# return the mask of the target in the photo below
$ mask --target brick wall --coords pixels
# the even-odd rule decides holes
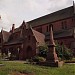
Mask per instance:
[[[69,18],[67,19],[61,20],[54,22],[41,25],[37,26],[38,27],[33,27],[35,30],[40,31],[41,31],[41,30],[37,30],[40,29],[41,29],[42,26],[42,28],[42,33],[46,33],[47,32],[47,28],[49,32],[49,25],[52,24],[53,26],[53,30],[56,31],[62,30],[62,22],[66,22],[67,29],[72,28],[74,25],[75,27],[74,20],[73,18]],[[48,28],[47,27],[48,25]]]

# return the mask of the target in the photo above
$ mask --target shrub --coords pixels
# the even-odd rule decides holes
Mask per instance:
[[[9,58],[9,60],[16,60],[16,55],[11,55]]]
[[[71,60],[73,56],[72,50],[71,50],[64,45],[65,44],[59,45],[56,41],[56,52],[59,58],[69,60],[70,59]]]
[[[35,62],[44,62],[46,59],[44,57],[36,56],[31,59]]]
[[[39,56],[42,57],[46,57],[47,55],[48,48],[46,44],[42,46],[40,46],[38,47],[39,51]]]
[[[73,56],[73,55],[72,51],[65,46],[64,45],[63,54],[63,58],[67,60],[71,59],[69,60],[71,60]]]

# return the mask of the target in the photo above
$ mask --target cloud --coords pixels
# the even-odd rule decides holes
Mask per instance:
[[[54,0],[0,0],[0,15],[2,15],[2,19],[4,22],[5,24],[6,22],[6,26],[4,23],[4,25],[0,25],[1,28],[2,26],[8,30],[9,30],[13,22],[14,23],[15,23],[17,28],[18,27],[18,25],[19,27],[23,20],[24,20],[28,21],[39,17],[50,13],[54,11],[57,11],[58,10],[66,7],[72,5],[72,0],[58,0],[60,1]]]
[[[10,24],[12,23],[8,15],[4,12],[2,12],[0,11],[1,18],[0,21],[0,31],[3,27],[4,30],[9,30]]]
[[[49,11],[52,11],[50,12],[55,11],[62,9],[63,9],[72,5],[73,5],[73,0],[59,0],[61,1],[53,0],[49,0],[50,2],[50,6]]]

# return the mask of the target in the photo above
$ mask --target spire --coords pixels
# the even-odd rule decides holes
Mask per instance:
[[[54,39],[53,36],[52,24],[50,27],[50,44],[55,45]]]

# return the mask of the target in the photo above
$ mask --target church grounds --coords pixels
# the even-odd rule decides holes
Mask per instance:
[[[13,75],[13,74],[16,75],[16,74],[13,73],[17,73],[20,72],[20,73],[29,73],[29,75],[30,75],[31,72],[31,75],[33,74],[33,75],[75,75],[75,64],[64,64],[62,67],[58,67],[58,68],[57,67],[46,67],[46,66],[38,66],[38,65],[24,64],[25,63],[25,61],[0,61],[0,63],[4,64],[4,66],[0,66],[0,75]],[[18,74],[17,75],[18,75]]]

